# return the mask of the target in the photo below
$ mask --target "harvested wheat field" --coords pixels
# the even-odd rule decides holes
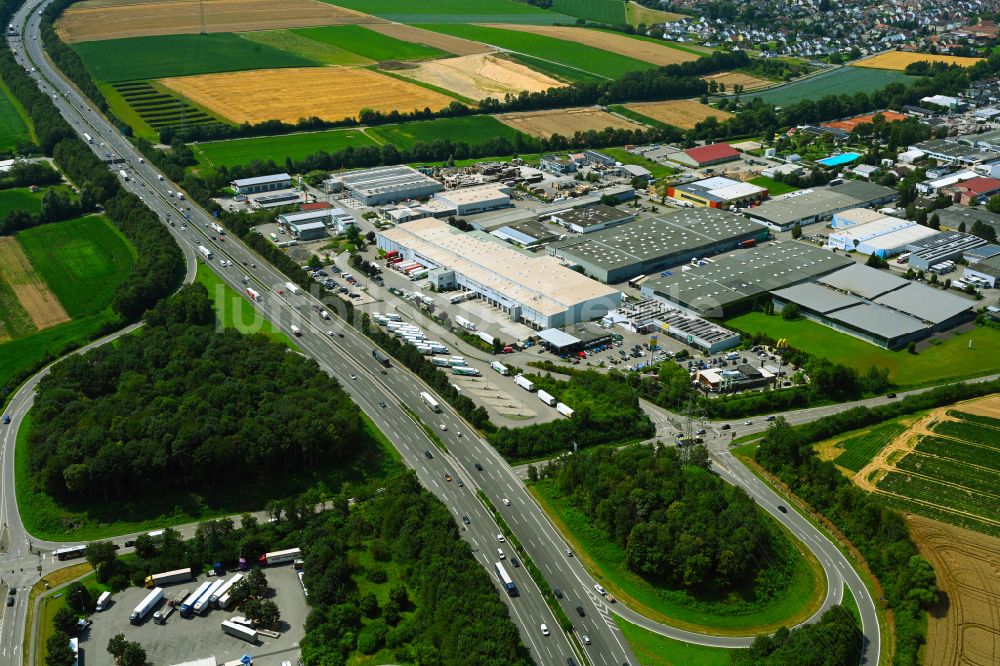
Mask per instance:
[[[30,317],[37,329],[45,329],[69,321],[70,317],[48,286],[32,266],[19,243],[12,237],[0,237],[0,276],[11,288],[21,305]]]
[[[485,44],[478,42],[398,23],[377,23],[366,27],[375,32],[407,42],[420,44],[459,56],[493,52],[492,48]]]
[[[720,84],[724,84],[727,92],[733,92],[733,85],[742,85],[745,92],[762,89],[776,84],[774,82],[738,72],[723,72],[718,74],[705,77],[706,80],[713,80]]]
[[[935,571],[941,599],[928,615],[928,634],[924,662],[936,666],[990,666],[1000,662],[1000,540],[915,515],[908,515],[907,520],[913,537],[921,553],[932,565]]]
[[[964,67],[970,67],[983,58],[955,56],[895,51],[877,55],[854,62],[851,66],[902,71],[909,65],[915,62],[926,61],[933,63],[938,62],[960,65]]]
[[[646,129],[643,125],[607,112],[595,107],[582,107],[544,111],[500,114],[496,116],[498,120],[511,127],[524,133],[543,138],[548,138],[556,134],[571,138],[577,131],[584,132],[592,130],[599,131],[609,127],[620,129]]]
[[[645,102],[626,104],[624,107],[655,120],[683,129],[693,129],[697,123],[701,122],[710,117],[714,117],[720,122],[732,117],[731,113],[715,109],[696,100],[673,100],[661,102]]]
[[[696,60],[700,56],[653,42],[633,38],[620,34],[576,27],[563,26],[513,24],[483,24],[489,27],[530,33],[577,43],[615,53],[661,66]]]
[[[399,74],[441,88],[452,91],[464,97],[479,101],[487,97],[502,99],[508,93],[515,95],[522,91],[539,92],[554,87],[563,87],[563,83],[506,58],[490,54],[478,54],[454,58],[426,61],[412,68],[399,70]]]
[[[62,40],[70,43],[144,36],[179,34],[197,34],[201,32],[201,7],[204,11],[206,32],[233,32],[329,25],[383,23],[383,19],[313,0],[171,0],[155,0],[151,2],[125,3],[85,2],[72,5],[56,22],[56,31]]]
[[[160,79],[162,84],[225,118],[240,123],[257,123],[267,120],[280,120],[289,124],[313,116],[328,120],[339,120],[357,116],[362,109],[405,112],[428,107],[436,111],[449,105],[454,98],[364,68],[323,67],[319,68],[290,68],[224,73]]]

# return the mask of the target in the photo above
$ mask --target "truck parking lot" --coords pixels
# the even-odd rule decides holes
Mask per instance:
[[[171,613],[164,624],[155,624],[152,612],[141,625],[135,626],[129,623],[129,615],[150,591],[144,588],[132,587],[114,595],[107,609],[92,616],[93,624],[81,637],[80,645],[84,663],[95,664],[111,663],[106,650],[109,639],[120,632],[129,640],[139,642],[147,652],[150,663],[167,665],[212,656],[220,663],[237,659],[248,653],[259,666],[279,666],[285,660],[297,661],[299,642],[304,635],[304,626],[308,610],[297,573],[290,563],[265,569],[273,601],[278,605],[282,619],[279,639],[261,634],[256,646],[222,632],[220,622],[243,615],[237,606],[226,610],[210,609],[206,615],[183,618],[179,612]],[[202,582],[218,580],[203,575],[193,580],[164,586],[164,600],[155,610],[165,609],[166,601],[174,598],[183,590],[195,590]],[[227,572],[223,578],[229,579],[235,572]]]

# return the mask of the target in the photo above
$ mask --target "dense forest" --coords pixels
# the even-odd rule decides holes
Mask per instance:
[[[753,500],[741,489],[727,484],[709,471],[707,453],[702,446],[681,451],[675,447],[656,447],[637,445],[618,450],[612,447],[596,447],[559,460],[544,468],[542,476],[551,476],[560,494],[606,533],[611,540],[625,549],[627,568],[661,585],[693,591],[723,591],[742,586],[749,580],[758,582],[761,594],[781,587],[781,566],[760,567],[760,561],[775,563],[770,533]]]
[[[563,381],[548,377],[529,376],[538,388],[547,392],[574,410],[572,417],[518,428],[502,427],[490,434],[490,441],[500,454],[510,460],[527,460],[564,453],[573,449],[574,443],[580,449],[603,444],[641,440],[655,435],[655,427],[640,407],[637,395],[628,387],[597,371],[572,372],[569,380]]]
[[[761,635],[756,637],[751,647],[744,650],[734,650],[730,656],[731,666],[856,666],[860,662],[863,635],[857,621],[851,613],[840,606],[834,606],[825,613],[817,623],[798,627],[791,630],[780,628],[773,636]]]
[[[319,370],[316,363],[260,336],[243,336],[232,330],[216,332],[214,313],[203,285],[191,285],[147,314],[147,326],[136,334],[60,363],[39,385],[29,437],[29,468],[37,486],[61,499],[108,500],[136,496],[153,488],[190,491],[250,484],[262,486],[285,475],[329,465],[370,444],[357,409],[335,381]]]
[[[901,515],[882,504],[879,498],[857,487],[830,462],[820,460],[813,446],[816,439],[808,436],[826,427],[809,424],[801,429],[792,427],[780,417],[769,428],[755,454],[757,462],[776,475],[796,493],[832,521],[857,547],[882,585],[887,602],[894,612],[896,644],[894,663],[902,666],[918,663],[918,654],[926,629],[921,619],[924,610],[938,599],[934,569],[917,551]],[[832,417],[834,422],[844,422],[855,409]],[[920,396],[920,400],[933,400]]]

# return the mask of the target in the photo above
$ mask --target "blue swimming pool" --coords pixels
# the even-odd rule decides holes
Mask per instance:
[[[824,158],[816,161],[820,164],[827,167],[834,167],[850,163],[858,159],[861,155],[855,152],[849,152]]]

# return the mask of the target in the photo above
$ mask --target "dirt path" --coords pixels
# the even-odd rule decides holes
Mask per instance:
[[[899,458],[908,453],[912,452],[920,436],[927,435],[936,435],[929,428],[936,422],[958,420],[945,414],[952,407],[944,407],[933,410],[917,421],[905,432],[898,436],[878,453],[869,464],[864,467],[852,478],[853,482],[867,492],[883,492],[874,487],[880,477],[870,480],[875,472],[892,470],[896,467],[890,461],[894,454],[900,453]]]
[[[19,243],[12,237],[0,237],[0,277],[7,282],[36,327],[40,330],[69,321],[70,317],[43,279],[35,271]]]

